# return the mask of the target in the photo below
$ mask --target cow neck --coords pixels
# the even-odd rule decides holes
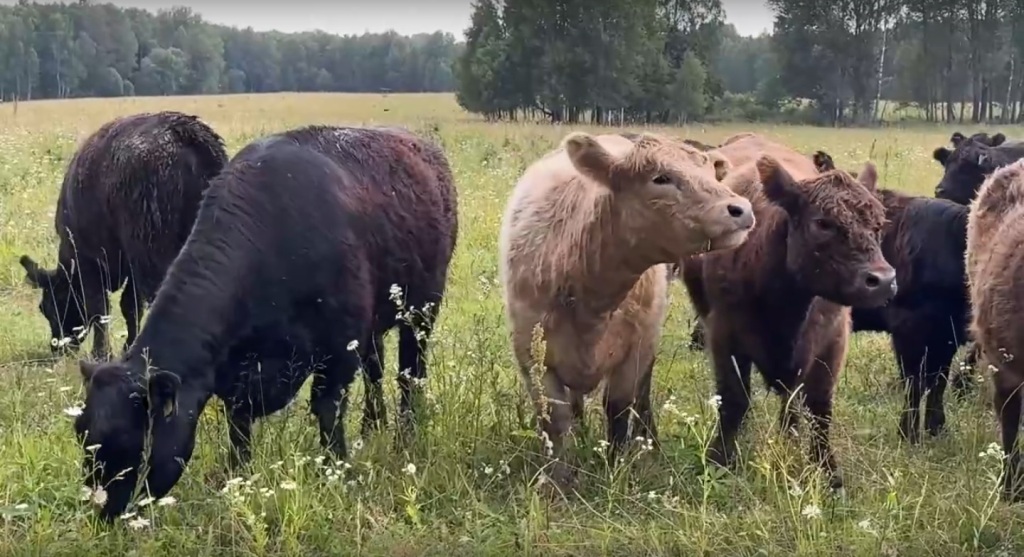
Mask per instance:
[[[247,310],[241,292],[243,277],[252,275],[243,271],[243,262],[235,258],[200,257],[196,253],[200,249],[195,249],[181,255],[164,282],[137,339],[126,355],[126,359],[142,361],[147,357],[150,366],[180,375],[183,383],[199,385],[212,390],[215,380],[215,365],[220,355],[231,343],[230,332],[238,329]]]
[[[604,236],[598,256],[587,260],[584,272],[572,289],[577,303],[582,302],[582,306],[595,315],[603,315],[612,312],[621,305],[644,273],[653,266],[665,262],[649,253],[650,249],[625,241],[617,233]]]
[[[781,208],[771,207],[764,216],[756,215],[759,222],[746,242],[752,247],[747,251],[758,255],[747,270],[755,282],[754,296],[760,304],[777,305],[785,308],[787,313],[805,315],[814,297],[801,284],[799,278],[792,273],[787,266],[788,250],[789,218]]]

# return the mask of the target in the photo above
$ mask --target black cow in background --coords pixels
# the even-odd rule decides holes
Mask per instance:
[[[414,382],[426,377],[425,350],[443,296],[457,235],[457,200],[451,170],[441,148],[404,130],[309,126],[257,140],[240,151],[212,183],[201,205],[194,229],[169,271],[137,340],[118,361],[98,364],[82,361],[81,370],[86,386],[86,404],[74,428],[85,449],[83,465],[92,472],[85,481],[91,487],[104,486],[108,496],[100,516],[109,520],[123,512],[143,478],[151,496],[162,497],[177,483],[192,455],[199,416],[212,394],[224,400],[231,423],[234,461],[247,459],[250,427],[254,418],[275,412],[292,400],[315,364],[319,366],[311,390],[311,412],[318,421],[321,445],[340,457],[347,455],[344,428],[349,386],[361,365],[369,378],[363,430],[383,421],[382,366],[384,333],[399,326],[400,414],[409,423]],[[140,479],[140,466],[147,455],[149,474]]]
[[[203,191],[228,161],[222,138],[197,117],[172,111],[131,115],[110,121],[87,138],[69,162],[57,203],[55,225],[59,240],[57,268],[45,270],[26,254],[20,259],[29,283],[43,291],[39,309],[50,325],[51,349],[56,353],[67,347],[76,351],[91,327],[94,331],[93,357],[106,358],[110,351],[106,317],[110,312],[108,295],[124,286],[120,306],[127,325],[126,350],[136,337],[144,304],[152,301],[166,271],[190,233]]]

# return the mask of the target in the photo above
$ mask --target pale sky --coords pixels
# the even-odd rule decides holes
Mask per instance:
[[[391,29],[405,35],[421,32],[449,31],[462,40],[464,30],[468,27],[472,0],[295,0],[291,2],[259,0],[110,0],[113,4],[124,7],[137,7],[154,11],[176,5],[188,6],[211,22],[241,27],[251,26],[257,30],[275,30],[293,32],[319,29],[336,34],[361,34],[365,32],[381,32]],[[740,34],[755,35],[772,29],[773,15],[762,0],[723,0],[727,21],[735,25]],[[0,0],[0,4],[12,4],[17,0]]]

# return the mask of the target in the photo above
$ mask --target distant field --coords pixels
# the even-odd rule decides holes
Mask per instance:
[[[540,445],[530,426],[531,414],[508,348],[496,267],[497,230],[507,196],[520,172],[573,127],[487,124],[460,110],[451,95],[394,95],[286,94],[253,96],[180,97],[38,102],[0,105],[0,555],[389,555],[905,555],[1024,555],[1024,508],[997,503],[999,459],[983,455],[996,437],[987,384],[961,402],[948,396],[949,433],[909,449],[895,433],[902,395],[890,387],[897,373],[886,337],[855,335],[837,399],[834,441],[847,484],[846,498],[829,498],[804,459],[806,438],[797,446],[776,436],[777,400],[765,397],[761,379],[740,447],[746,449],[736,475],[706,472],[700,459],[715,419],[708,404],[714,385],[705,357],[686,350],[692,314],[680,284],[672,286],[673,305],[656,366],[654,394],[664,453],[642,455],[629,466],[609,472],[598,443],[604,436],[603,413],[593,403],[574,451],[581,464],[581,496],[553,504],[533,488]],[[368,440],[353,454],[349,479],[331,481],[317,468],[322,459],[305,391],[294,406],[256,426],[252,473],[228,493],[222,493],[228,442],[219,402],[212,400],[203,418],[196,455],[173,494],[175,505],[140,509],[149,526],[108,528],[92,524],[92,510],[80,502],[79,449],[64,409],[83,400],[76,360],[50,361],[46,322],[37,312],[37,293],[24,284],[18,256],[28,252],[49,266],[55,262],[54,208],[64,168],[79,141],[115,115],[170,108],[200,115],[226,138],[231,155],[254,137],[308,123],[398,123],[440,138],[453,165],[459,190],[460,238],[429,368],[429,410],[423,435],[405,454],[392,448],[391,432]],[[843,168],[858,169],[869,158],[877,164],[884,186],[930,196],[941,171],[930,155],[956,128],[839,130],[798,127],[695,127],[669,131],[711,143],[746,129],[767,134],[803,151],[827,150]],[[358,436],[362,384],[358,380],[348,428],[350,442]],[[397,374],[393,339],[389,339],[388,377]],[[114,311],[114,330],[123,336],[122,315]],[[1024,137],[1022,129],[999,128],[1010,137]]]

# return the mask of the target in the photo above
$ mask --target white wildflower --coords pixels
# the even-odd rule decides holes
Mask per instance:
[[[416,465],[412,463],[408,463],[403,469],[403,472],[408,475],[415,475],[417,471],[417,469]]]
[[[138,517],[129,521],[128,524],[129,527],[136,530],[148,527],[150,525],[150,521],[143,517]]]
[[[358,438],[353,441],[352,445],[352,449],[355,451],[361,450],[363,448],[364,444],[363,440],[360,438]]]
[[[358,340],[353,340],[348,343],[347,348],[348,351],[354,351],[359,347],[359,343]]]
[[[77,417],[83,415],[83,408],[78,406],[74,406],[63,409],[63,412],[68,416],[73,417]]]
[[[156,500],[152,497],[146,497],[138,502],[138,506],[140,507],[144,507],[150,505]]]
[[[296,482],[292,481],[285,481],[280,483],[280,488],[286,490],[293,490],[297,488],[297,486]]]
[[[707,403],[716,409],[720,407],[721,401],[721,396],[717,394],[710,397]]]
[[[161,507],[168,506],[173,506],[177,501],[175,497],[171,496],[167,496],[157,500],[156,504]]]
[[[102,488],[98,488],[93,491],[91,498],[94,504],[98,506],[103,506],[107,502],[108,496],[107,492]]]
[[[808,504],[803,508],[802,513],[803,516],[809,519],[815,519],[821,517],[821,509],[815,504]]]

